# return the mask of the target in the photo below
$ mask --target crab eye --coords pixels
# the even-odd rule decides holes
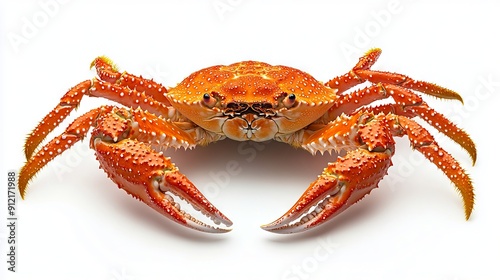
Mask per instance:
[[[206,94],[203,94],[203,101],[204,105],[210,108],[214,107],[217,102],[217,99],[213,97],[213,96],[208,93],[204,93]]]
[[[290,108],[295,104],[296,98],[295,94],[290,94],[284,98],[283,103],[286,108]]]
[[[203,98],[204,102],[208,102],[210,99],[210,95],[207,93],[206,92],[203,96]]]

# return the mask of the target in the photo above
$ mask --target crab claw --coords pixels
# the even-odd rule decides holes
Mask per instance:
[[[229,228],[224,228],[218,227],[221,223],[228,227],[232,226],[232,222],[204,197],[198,189],[181,173],[176,170],[172,171],[168,171],[160,172],[154,181],[148,186],[147,191],[150,201],[146,202],[149,206],[167,217],[181,224],[190,228],[205,232],[214,233],[224,233],[232,230]],[[199,211],[211,220],[216,226],[209,225],[196,218],[182,209],[179,203],[175,201],[174,197],[178,197],[183,200],[187,201],[195,210]]]
[[[94,141],[94,148],[101,167],[118,186],[164,216],[186,227],[209,233],[222,233],[229,232],[232,222],[212,204],[203,195],[186,176],[179,172],[173,163],[160,152],[156,152],[149,146],[136,140],[124,139],[115,143],[107,142],[97,137]],[[188,213],[186,209],[181,209],[180,200],[183,200],[192,206],[195,210],[200,212],[211,220],[205,222],[195,217],[194,212]],[[221,228],[220,223],[226,226]]]
[[[390,150],[382,152],[373,152],[363,149],[350,151],[344,158],[339,158],[337,162],[331,163],[318,178],[309,187],[294,205],[282,216],[275,221],[269,224],[261,226],[262,229],[275,233],[295,233],[307,230],[322,224],[336,216],[361,199],[377,186],[379,182],[387,172],[387,170],[391,164],[390,158],[391,154]]]

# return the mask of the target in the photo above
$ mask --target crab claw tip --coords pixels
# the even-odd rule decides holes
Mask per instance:
[[[346,191],[346,187],[342,184],[334,177],[320,176],[316,181],[312,183],[306,191],[290,210],[273,222],[260,227],[267,231],[275,233],[296,233],[304,231],[321,224],[332,217],[338,208],[342,207],[346,196],[350,196],[350,191]]]
[[[186,220],[186,225],[191,228],[200,231],[210,233],[227,233],[231,231],[233,229],[228,227],[227,228],[211,226],[205,224],[201,224],[197,222],[190,220]]]

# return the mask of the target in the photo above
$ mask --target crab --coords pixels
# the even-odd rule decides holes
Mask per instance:
[[[51,161],[90,133],[90,144],[102,169],[117,186],[166,217],[188,228],[211,233],[224,233],[231,230],[232,222],[206,198],[186,176],[164,154],[170,148],[190,149],[227,138],[239,141],[262,141],[275,140],[315,153],[345,153],[329,164],[292,207],[275,221],[261,227],[265,230],[276,233],[294,233],[312,229],[332,219],[363,198],[375,188],[388,172],[395,149],[395,137],[407,136],[411,146],[441,170],[457,188],[462,198],[466,220],[470,217],[475,202],[472,181],[456,159],[438,145],[431,133],[413,118],[420,118],[464,148],[475,164],[476,148],[469,135],[427,104],[418,92],[440,98],[463,101],[458,93],[435,84],[415,80],[403,74],[378,71],[370,69],[381,54],[381,49],[370,49],[349,72],[322,83],[303,71],[288,66],[274,66],[263,62],[249,61],[209,67],[193,73],[175,87],[167,88],[152,80],[119,71],[108,57],[97,57],[90,65],[96,69],[97,77],[77,84],[62,97],[59,103],[38,125],[28,137],[24,147],[27,161],[19,173],[19,192],[24,199],[28,184],[35,174]],[[106,105],[93,109],[78,117],[59,135],[40,148],[42,141],[55,128],[80,104],[83,96],[100,97],[114,101],[124,106]],[[180,206],[180,200],[184,200],[203,215],[187,210]],[[377,106],[372,102],[390,100]]]

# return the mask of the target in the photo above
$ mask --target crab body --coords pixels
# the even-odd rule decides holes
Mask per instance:
[[[186,117],[207,131],[222,135],[234,140],[243,141],[247,140],[258,141],[264,141],[295,132],[314,122],[329,109],[336,98],[335,90],[324,85],[308,74],[294,68],[283,66],[272,66],[266,63],[251,61],[246,61],[226,66],[214,66],[195,72],[170,91],[166,96],[174,108]]]
[[[191,181],[164,154],[168,148],[191,148],[227,138],[239,141],[258,141],[277,140],[314,153],[319,152],[346,151],[345,155],[330,163],[293,206],[281,217],[261,228],[275,233],[292,233],[307,230],[328,221],[370,193],[387,173],[395,148],[394,137],[408,136],[411,145],[444,172],[457,188],[463,199],[467,219],[471,214],[474,198],[471,180],[457,161],[438,144],[430,133],[412,118],[420,117],[463,147],[475,162],[477,149],[468,134],[426,104],[417,92],[442,98],[462,100],[454,91],[426,82],[416,81],[404,75],[370,69],[381,53],[380,49],[372,49],[348,73],[323,83],[303,71],[286,66],[273,66],[263,62],[245,61],[229,65],[212,66],[193,73],[173,88],[167,88],[156,82],[118,70],[107,57],[98,57],[90,64],[97,70],[98,78],[81,82],[66,93],[55,108],[44,118],[29,136],[25,144],[26,164],[22,167],[19,177],[19,188],[23,199],[30,179],[44,166],[90,132],[90,145],[94,150],[101,167],[120,188],[171,220],[187,227],[202,231],[218,233],[229,231],[232,222],[204,197]],[[66,130],[39,149],[39,145],[50,132],[77,107],[84,95],[107,98],[125,106],[101,106],[78,117]],[[212,221],[203,221],[181,208],[178,199],[184,199]],[[370,86],[351,92],[347,90],[368,81]],[[372,101],[387,99],[394,101],[383,105],[373,106]]]

